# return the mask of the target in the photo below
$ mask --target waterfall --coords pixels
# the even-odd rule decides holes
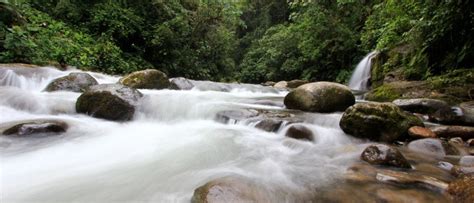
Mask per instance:
[[[368,82],[370,78],[371,70],[371,62],[372,58],[376,56],[379,53],[376,51],[372,51],[363,58],[358,64],[356,68],[353,73],[349,82],[349,87],[353,90],[364,91],[368,90]]]

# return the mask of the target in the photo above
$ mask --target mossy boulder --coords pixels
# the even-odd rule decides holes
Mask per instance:
[[[369,102],[365,103],[358,103],[348,108],[344,113],[340,121],[340,128],[346,133],[359,138],[365,138],[376,141],[387,142],[392,142],[401,138],[406,138],[408,135],[408,129],[413,126],[424,126],[422,121],[418,117],[403,111],[398,107],[391,103],[386,103]]]
[[[422,98],[417,98],[415,99],[397,99],[393,101],[393,103],[402,109],[408,111],[415,113],[433,113],[439,110],[440,109],[447,108],[451,107],[444,101],[436,99]]]
[[[169,87],[170,86],[170,82],[166,74],[158,70],[154,69],[145,69],[147,70],[137,71],[129,74],[123,77],[119,80],[119,83],[129,87],[140,89],[164,89]]]
[[[77,99],[76,104],[76,111],[79,113],[84,113],[94,117],[117,121],[123,121],[130,120],[133,118],[135,111],[135,107],[142,96],[142,95],[138,90],[119,84],[103,84],[92,86]]]
[[[327,112],[344,111],[348,107],[355,103],[355,98],[348,87],[337,83],[327,82],[316,82],[314,83],[310,83],[300,86],[292,91],[285,97],[284,102],[287,108],[292,109],[296,109],[304,111],[315,112]]]
[[[79,92],[83,92],[89,87],[95,85],[99,84],[98,83],[95,78],[94,78],[90,75],[86,73],[82,73],[78,72],[76,73],[70,73],[69,75],[58,78],[54,80],[50,83],[48,85],[45,89],[44,91],[50,92],[55,91],[66,91]]]

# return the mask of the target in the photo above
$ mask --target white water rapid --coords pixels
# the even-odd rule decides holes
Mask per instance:
[[[352,90],[361,91],[367,91],[368,89],[368,84],[371,74],[371,62],[372,58],[376,56],[379,53],[376,51],[372,51],[372,52],[366,55],[358,64],[352,75],[348,85]]]
[[[220,123],[215,120],[217,112],[244,109],[258,109],[285,110],[281,106],[285,93],[254,85],[227,85],[228,92],[206,91],[206,86],[224,85],[210,82],[188,91],[168,90],[140,90],[145,96],[138,107],[133,120],[128,122],[113,122],[76,113],[75,102],[81,93],[67,92],[42,92],[46,85],[53,79],[79,70],[60,71],[52,68],[0,67],[0,129],[23,120],[50,119],[64,121],[70,126],[64,134],[39,137],[15,137],[0,135],[0,202],[189,202],[195,189],[213,179],[230,175],[244,176],[259,183],[270,194],[271,202],[296,202],[302,194],[312,194],[321,187],[338,180],[347,168],[357,159],[365,145],[347,136],[338,126],[341,113],[325,114],[304,113],[305,124],[316,137],[314,142],[295,140],[284,136],[287,125],[274,134],[254,128],[252,122]],[[116,83],[120,77],[89,73],[101,83]],[[267,105],[272,102],[280,105]]]

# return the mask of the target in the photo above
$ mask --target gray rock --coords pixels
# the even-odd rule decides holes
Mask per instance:
[[[434,126],[429,128],[439,137],[449,138],[456,137],[460,137],[465,140],[473,139],[474,137],[474,127],[462,126]]]
[[[462,111],[463,111],[464,117],[464,121],[465,123],[470,125],[474,125],[474,101],[470,101],[468,102],[464,102],[459,105]]]
[[[79,92],[83,92],[88,88],[93,85],[97,85],[98,83],[95,78],[94,78],[90,75],[86,73],[77,72],[75,73],[70,73],[69,75],[58,78],[54,80],[50,83],[48,85],[44,90],[50,92],[55,91],[66,91]]]
[[[183,77],[179,77],[175,78],[171,78],[170,81],[170,89],[179,90],[191,90],[194,86],[192,82],[187,79]]]
[[[460,162],[459,160],[459,165],[463,166],[474,167],[474,156],[465,156],[461,157]]]
[[[449,107],[449,105],[445,102],[441,100],[424,98],[420,98],[416,99],[397,99],[393,101],[393,103],[402,109],[408,111],[416,113],[431,113],[435,112],[440,109],[443,108]]]
[[[446,156],[446,152],[441,141],[438,139],[428,138],[424,138],[426,139],[421,139],[413,141],[408,144],[408,149],[412,151],[422,153],[424,154],[433,156],[437,158],[442,158]]]
[[[282,120],[270,119],[265,119],[258,122],[255,127],[262,130],[269,132],[276,132],[281,126],[283,122]]]

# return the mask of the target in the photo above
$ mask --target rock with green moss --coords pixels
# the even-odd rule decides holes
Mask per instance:
[[[136,106],[143,95],[138,90],[119,84],[103,84],[92,86],[77,99],[76,104],[76,111],[79,113],[84,113],[94,117],[117,121],[122,121],[131,120],[134,115]]]
[[[337,83],[327,82],[316,82],[314,83],[310,83],[300,86],[292,91],[285,97],[284,102],[287,108],[292,109],[296,109],[304,111],[315,112],[327,112],[344,111],[348,107],[355,103],[355,98],[348,87]]]
[[[50,83],[48,85],[45,89],[44,91],[50,92],[55,91],[66,91],[79,92],[83,92],[89,87],[95,85],[99,84],[98,83],[95,78],[94,78],[90,75],[86,73],[82,73],[78,72],[76,73],[70,73],[69,75],[58,78],[54,80]]]
[[[168,78],[166,74],[158,70],[154,69],[146,69],[148,70],[137,71],[129,74],[120,79],[120,83],[126,86],[139,89],[164,89],[169,87],[170,83]]]
[[[376,141],[387,142],[392,142],[408,136],[408,129],[413,126],[424,126],[422,121],[418,117],[403,111],[398,107],[391,103],[386,103],[369,102],[365,103],[358,103],[348,108],[344,113],[340,121],[340,128],[346,133],[359,138],[365,138]]]

